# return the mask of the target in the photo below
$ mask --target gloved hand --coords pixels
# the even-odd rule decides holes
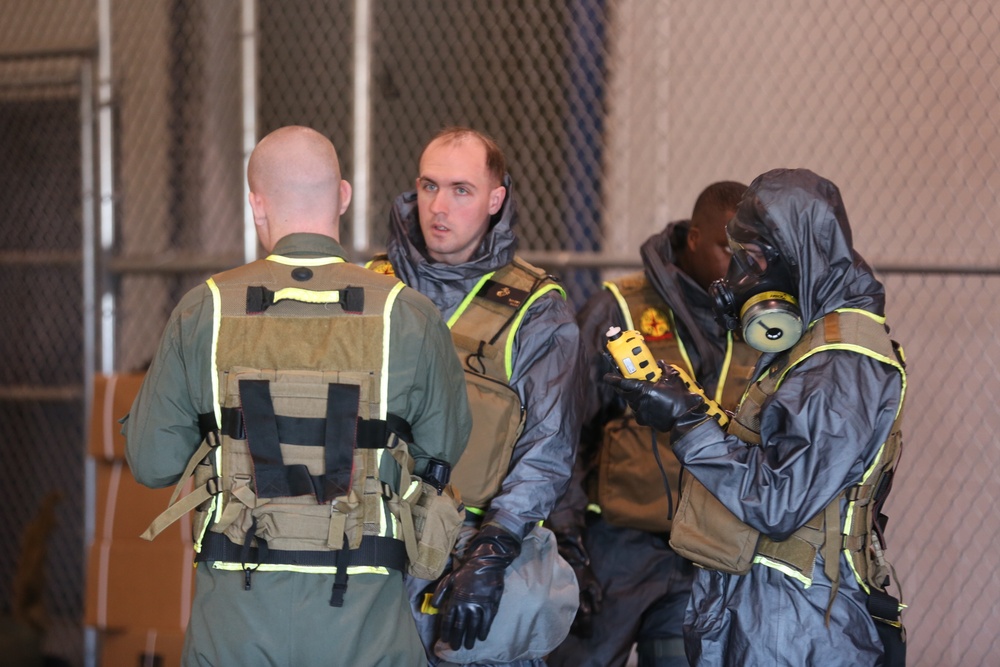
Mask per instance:
[[[669,432],[681,416],[691,412],[690,417],[699,417],[707,418],[705,411],[707,407],[701,397],[689,391],[676,371],[659,361],[659,365],[663,372],[661,377],[656,383],[626,378],[617,373],[607,373],[603,379],[614,388],[616,392],[624,398],[635,414],[637,423],[644,426],[649,426],[658,431]],[[692,421],[686,417],[685,422]]]
[[[558,531],[552,528],[556,535],[559,554],[572,566],[579,586],[579,606],[571,628],[570,632],[582,638],[590,638],[593,633],[593,616],[600,612],[603,598],[602,588],[592,570],[588,553],[583,543],[583,536],[578,530]]]
[[[521,539],[496,524],[485,524],[467,547],[464,562],[441,580],[435,591],[432,604],[440,610],[440,638],[454,650],[462,648],[471,649],[477,640],[484,640],[487,636],[498,609],[504,586],[504,572],[521,551]]]

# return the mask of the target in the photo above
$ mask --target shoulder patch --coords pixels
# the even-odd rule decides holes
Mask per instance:
[[[646,339],[651,341],[662,340],[668,340],[673,338],[673,333],[670,328],[670,321],[664,312],[657,308],[653,307],[648,307],[641,314],[639,324],[640,331]]]
[[[477,296],[482,297],[490,301],[514,308],[519,308],[524,302],[529,295],[527,291],[519,289],[491,280],[487,280],[480,289]]]
[[[390,276],[395,276],[395,272],[391,262],[387,261],[377,261],[368,266],[369,269],[377,273]]]

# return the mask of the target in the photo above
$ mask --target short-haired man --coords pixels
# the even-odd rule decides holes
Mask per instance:
[[[578,329],[562,289],[547,274],[515,256],[517,208],[503,154],[491,138],[468,128],[447,128],[432,139],[422,152],[415,191],[397,197],[391,215],[391,236],[387,246],[388,263],[403,282],[429,296],[448,322],[459,358],[465,368],[473,417],[473,435],[452,479],[467,505],[467,524],[455,553],[453,569],[438,582],[413,582],[418,603],[423,592],[439,613],[432,615],[414,610],[432,662],[541,665],[543,656],[564,638],[578,597],[570,568],[559,559],[565,574],[562,584],[530,585],[515,592],[505,591],[505,573],[522,551],[549,555],[548,564],[557,558],[554,536],[538,524],[547,516],[570,478],[579,426],[572,394],[577,387]],[[528,632],[516,633],[518,615],[545,608]],[[371,264],[376,270],[391,270],[384,260]],[[509,593],[518,599],[501,607],[501,599]]]
[[[259,238],[269,257],[219,274],[186,294],[171,316],[156,355],[125,425],[128,461],[138,482],[157,488],[177,482],[191,461],[197,491],[167,511],[198,506],[194,522],[197,557],[196,589],[182,660],[185,665],[317,665],[414,667],[426,664],[401,575],[408,568],[403,494],[415,493],[410,473],[455,463],[464,449],[471,424],[459,366],[441,316],[426,298],[395,280],[347,263],[339,240],[339,218],[349,204],[351,189],[342,177],[334,145],[315,130],[294,126],[277,129],[259,141],[249,160],[250,201]],[[164,526],[154,521],[151,536]]]

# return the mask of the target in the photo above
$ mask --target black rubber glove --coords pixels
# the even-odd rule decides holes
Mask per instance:
[[[656,383],[626,378],[617,373],[609,373],[604,376],[604,380],[613,387],[618,394],[622,396],[634,412],[638,424],[651,427],[657,431],[670,432],[679,418],[689,412],[695,413],[685,417],[685,422],[691,421],[686,417],[696,417],[699,411],[702,418],[707,418],[705,411],[707,407],[701,397],[689,391],[677,372],[669,367],[664,367],[661,361],[662,376]]]
[[[583,543],[583,536],[579,531],[562,532],[553,529],[556,535],[559,554],[572,566],[579,586],[579,606],[570,630],[573,634],[586,639],[593,635],[593,615],[600,613],[603,597],[602,588],[590,566],[589,555]]]
[[[504,572],[521,551],[521,539],[496,524],[485,524],[469,544],[465,554],[464,562],[440,581],[435,591],[432,604],[440,610],[440,639],[457,651],[463,646],[470,650],[477,640],[485,640],[498,610],[504,586]]]

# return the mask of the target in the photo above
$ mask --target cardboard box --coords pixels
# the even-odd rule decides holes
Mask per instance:
[[[140,484],[133,477],[126,462],[121,460],[109,461],[97,460],[95,467],[95,540],[129,540],[138,539],[152,521],[167,508],[174,487],[151,489]],[[190,544],[192,540],[190,512],[165,530],[156,540],[156,544],[168,542]],[[193,485],[190,479],[183,493],[188,493]]]
[[[144,374],[96,375],[94,382],[93,404],[90,419],[90,429],[88,445],[88,453],[98,460],[125,460],[125,438],[120,434],[121,426],[117,421],[128,413],[143,381]]]
[[[169,541],[150,542],[138,539],[122,539],[113,541],[97,540],[91,545],[88,557],[84,624],[101,629],[158,628],[168,632],[182,633],[187,626],[194,592],[193,550],[190,545]]]
[[[180,667],[184,636],[180,633],[153,629],[137,629],[131,628],[125,631],[102,633],[100,640],[98,667]]]

